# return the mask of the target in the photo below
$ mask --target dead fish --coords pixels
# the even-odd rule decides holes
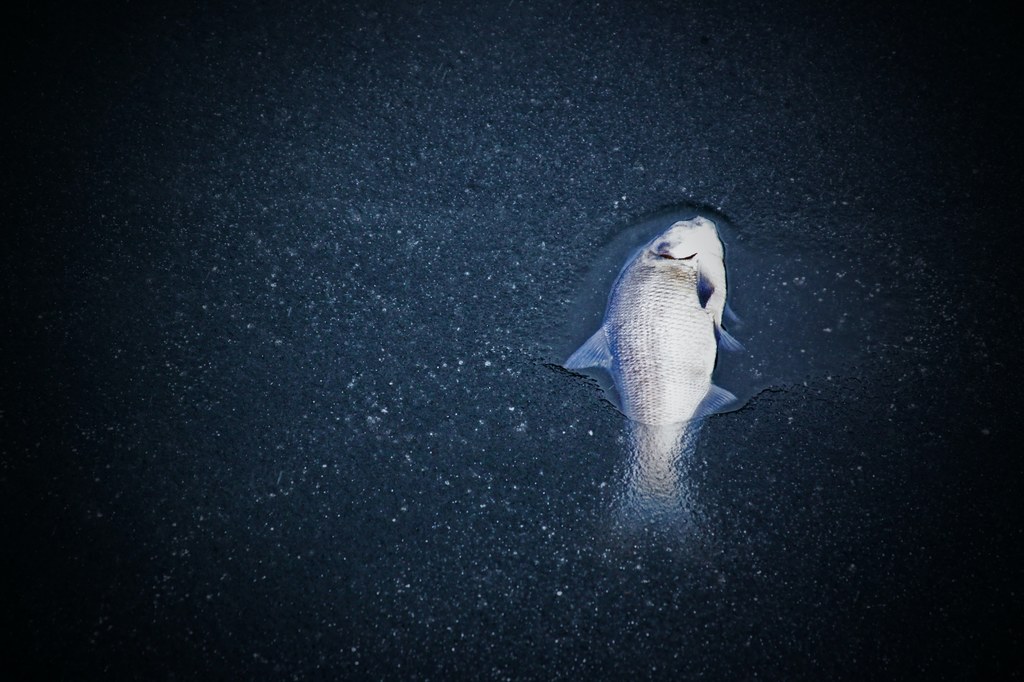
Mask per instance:
[[[727,314],[724,251],[713,222],[701,216],[674,224],[636,252],[619,273],[610,293],[603,324],[563,365],[568,369],[600,367],[608,371],[615,385],[620,410],[632,421],[652,425],[674,424],[698,419],[722,410],[737,399],[730,392],[711,383],[720,340],[725,348],[740,345],[721,328],[722,314]]]

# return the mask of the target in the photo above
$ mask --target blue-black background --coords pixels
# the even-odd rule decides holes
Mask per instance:
[[[1020,459],[1011,453],[1020,418],[1016,353],[1022,330],[1015,291],[1022,120],[1019,26],[981,4],[875,9],[861,3],[502,2],[224,3],[33,5],[8,16],[4,78],[4,289],[2,470],[5,649],[42,676],[72,679],[321,678],[995,679],[1020,674]],[[663,528],[619,529],[612,511],[624,465],[623,421],[587,382],[554,369],[554,342],[592,255],[637,217],[684,200],[718,207],[760,249],[800,249],[809,268],[856,277],[863,294],[844,314],[878,319],[853,368],[768,389],[741,411],[711,419],[690,472],[702,528],[684,541]],[[776,332],[806,343],[806,330],[794,323]],[[747,298],[786,296],[782,283]]]

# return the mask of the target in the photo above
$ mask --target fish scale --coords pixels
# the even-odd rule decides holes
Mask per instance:
[[[638,257],[622,272],[613,289],[605,322],[608,344],[613,359],[610,369],[619,391],[624,413],[633,420],[652,425],[675,423],[692,418],[711,387],[711,377],[717,353],[713,316],[701,306],[697,291],[697,271],[670,260],[651,260]]]

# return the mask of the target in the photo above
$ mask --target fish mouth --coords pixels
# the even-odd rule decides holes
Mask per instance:
[[[687,261],[693,259],[697,254],[696,252],[688,256],[676,258],[669,253],[663,251],[651,252],[656,256],[663,259],[680,260]]]

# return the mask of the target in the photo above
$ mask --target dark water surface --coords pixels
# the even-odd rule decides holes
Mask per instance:
[[[1003,679],[1021,671],[1021,459],[1012,454],[1020,420],[1016,248],[1021,178],[1021,80],[1011,22],[975,7],[921,14],[796,2],[758,9],[742,4],[502,2],[349,3],[87,8],[37,6],[7,23],[16,55],[5,74],[4,289],[2,460],[6,635],[9,651],[42,677],[72,679]],[[635,474],[627,429],[593,383],[556,368],[580,305],[580,288],[630,224],[692,201],[729,221],[730,301],[744,324],[733,329],[750,353],[731,359],[721,383],[744,394],[742,409],[707,420],[695,451],[674,468],[685,524],[619,513]]]

